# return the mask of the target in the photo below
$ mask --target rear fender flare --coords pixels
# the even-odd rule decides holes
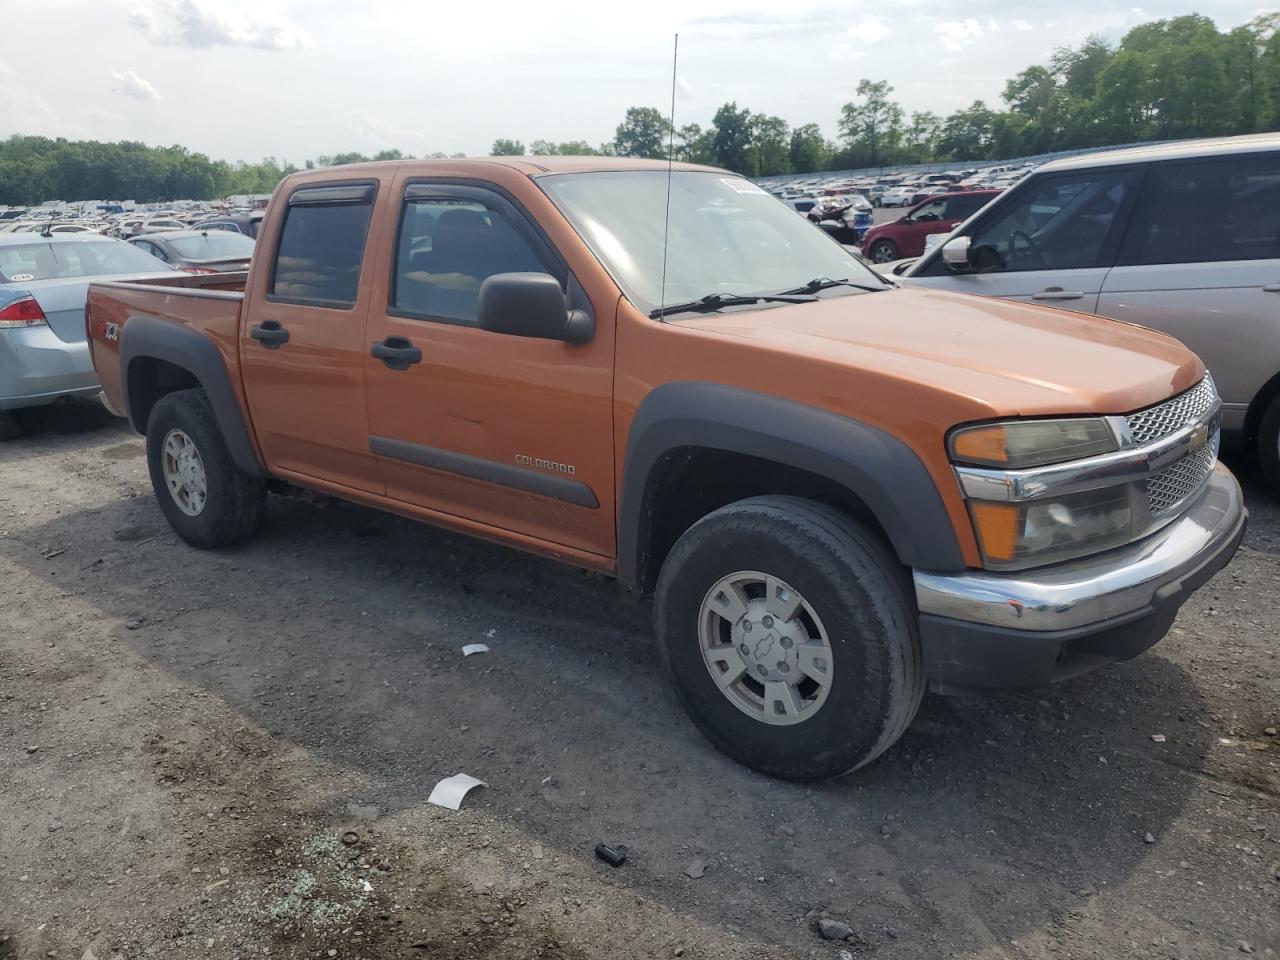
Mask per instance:
[[[269,477],[259,458],[232,386],[230,375],[220,352],[210,339],[192,329],[165,322],[149,316],[131,316],[124,325],[121,333],[119,353],[124,392],[125,412],[136,431],[145,434],[147,424],[129,408],[132,392],[131,378],[136,372],[134,361],[147,358],[165,361],[190,372],[208,397],[228,449],[237,466],[249,475]]]
[[[951,518],[930,473],[916,453],[901,440],[878,428],[824,410],[746,390],[706,382],[677,382],[656,387],[642,402],[630,426],[623,469],[618,524],[619,578],[632,587],[642,583],[648,487],[655,468],[668,452],[685,447],[707,448],[743,454],[785,464],[825,478],[849,490],[870,509],[904,566],[939,571],[965,570],[964,557]]]

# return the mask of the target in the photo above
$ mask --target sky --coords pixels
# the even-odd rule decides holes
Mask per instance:
[[[995,106],[1007,77],[1094,32],[1116,40],[1135,23],[1197,11],[1227,30],[1262,12],[1254,0],[1203,0],[1195,7],[1161,0],[1130,8],[1105,0],[1024,0],[974,0],[953,4],[922,0],[773,0],[651,0],[627,5],[601,0],[545,0],[537,4],[483,0],[0,0],[0,137],[14,133],[185,146],[216,159],[255,161],[270,156],[296,163],[324,154],[397,148],[415,156],[437,151],[484,155],[495,138],[608,141],[629,105],[670,109],[672,34],[681,34],[675,122],[707,124],[725,101],[798,124],[816,122],[834,139],[839,112],[862,78],[888,79],[905,109],[947,113],[980,98]]]

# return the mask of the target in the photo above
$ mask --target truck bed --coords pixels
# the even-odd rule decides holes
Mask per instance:
[[[85,312],[87,334],[94,365],[109,404],[121,412],[129,412],[128,398],[124,394],[120,352],[128,324],[142,319],[187,328],[209,339],[216,347],[228,370],[238,370],[238,329],[248,272],[201,275],[175,272],[172,277],[142,281],[111,281],[91,284],[88,291]],[[140,430],[145,424],[134,423]]]

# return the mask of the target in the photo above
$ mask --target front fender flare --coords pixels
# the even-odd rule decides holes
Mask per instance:
[[[885,431],[827,411],[751,391],[707,382],[677,382],[656,387],[642,402],[630,426],[622,475],[618,530],[618,568],[621,581],[638,587],[642,579],[644,529],[650,478],[661,459],[670,451],[690,446],[739,453],[795,467],[837,483],[857,496],[870,510],[887,535],[900,560],[909,567],[941,571],[965,570],[964,556],[944,501],[925,465],[908,445]]]

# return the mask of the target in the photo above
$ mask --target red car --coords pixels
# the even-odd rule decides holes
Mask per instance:
[[[893,222],[873,227],[864,237],[861,248],[865,257],[876,263],[884,263],[908,257],[920,256],[924,253],[926,236],[937,233],[949,233],[956,225],[965,220],[1003,191],[997,190],[976,190],[943,194],[927,199],[911,208],[904,216]]]

